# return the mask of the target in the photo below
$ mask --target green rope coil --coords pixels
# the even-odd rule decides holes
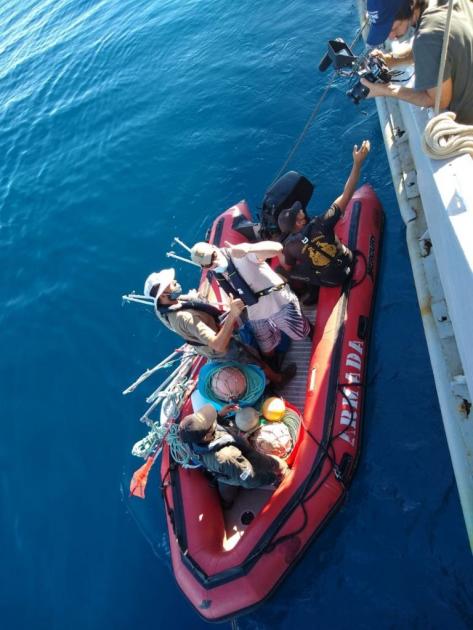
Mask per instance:
[[[266,384],[266,380],[263,371],[258,366],[228,361],[230,362],[208,362],[202,369],[199,375],[198,389],[201,395],[207,400],[221,404],[222,400],[216,396],[212,389],[211,385],[213,377],[223,368],[231,367],[239,369],[245,376],[247,385],[245,393],[234,402],[242,406],[251,406],[255,404],[263,394]]]
[[[170,427],[165,439],[169,446],[171,456],[175,462],[185,468],[196,468],[200,467],[200,464],[196,464],[193,458],[192,453],[188,445],[182,442],[179,435],[179,424],[172,424]]]
[[[286,426],[288,428],[292,443],[294,449],[297,441],[302,420],[301,416],[296,412],[291,409],[286,409],[286,410],[281,420]]]

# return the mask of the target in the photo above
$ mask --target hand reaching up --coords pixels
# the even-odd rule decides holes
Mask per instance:
[[[360,148],[358,150],[358,145],[354,145],[353,152],[353,161],[355,165],[361,166],[368,154],[370,150],[370,144],[369,140],[364,140],[362,143]]]

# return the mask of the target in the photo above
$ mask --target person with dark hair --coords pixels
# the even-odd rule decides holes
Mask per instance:
[[[351,276],[353,265],[353,255],[349,248],[340,241],[334,231],[334,227],[343,214],[356,188],[361,171],[362,165],[370,150],[370,144],[368,140],[364,140],[359,148],[355,145],[353,151],[353,166],[343,192],[335,200],[324,214],[313,218],[309,221],[303,219],[300,207],[296,204],[288,211],[282,211],[279,220],[279,226],[281,230],[289,229],[289,234],[284,241],[283,254],[284,259],[283,266],[289,273],[290,277],[297,280],[302,280],[312,285],[334,287],[342,284]]]
[[[282,210],[278,218],[278,226],[282,234],[282,239],[288,235],[299,231],[306,225],[309,220],[307,212],[299,201],[296,201],[290,208]]]
[[[258,488],[264,486],[277,486],[289,470],[284,460],[258,452],[239,432],[236,428],[224,424],[224,408],[219,413],[211,404],[206,404],[197,411],[183,418],[179,425],[179,436],[182,442],[188,445],[195,459],[216,479],[224,507],[229,507],[235,495],[235,487],[242,487],[248,489]]]
[[[382,96],[396,98],[421,107],[434,107],[436,97],[439,68],[448,8],[444,2],[429,8],[427,0],[368,0],[368,13],[371,25],[367,40],[368,45],[379,45],[386,39],[394,40],[404,36],[412,25],[415,29],[412,45],[405,47],[400,53],[386,53],[376,50],[371,53],[380,57],[390,67],[414,61],[415,75],[415,83],[414,88],[405,87],[397,83],[372,83],[363,78],[360,82],[369,89],[368,98]],[[465,124],[473,124],[473,22],[472,18],[473,10],[468,4],[468,0],[454,0],[446,62],[440,97],[440,109],[456,112],[456,121]]]

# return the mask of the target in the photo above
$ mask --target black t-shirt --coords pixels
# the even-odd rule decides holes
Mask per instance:
[[[292,267],[297,263],[304,262],[318,269],[328,267],[334,262],[349,253],[348,249],[343,245],[335,234],[334,228],[341,216],[341,210],[336,204],[332,204],[325,214],[314,217],[301,231],[288,237],[284,244],[283,253],[287,264]]]

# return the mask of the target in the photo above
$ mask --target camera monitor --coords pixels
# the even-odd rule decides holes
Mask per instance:
[[[333,62],[335,70],[339,70],[352,67],[357,58],[343,39],[337,38],[333,40],[329,40],[328,45],[328,51],[319,64],[319,70],[323,73]]]

